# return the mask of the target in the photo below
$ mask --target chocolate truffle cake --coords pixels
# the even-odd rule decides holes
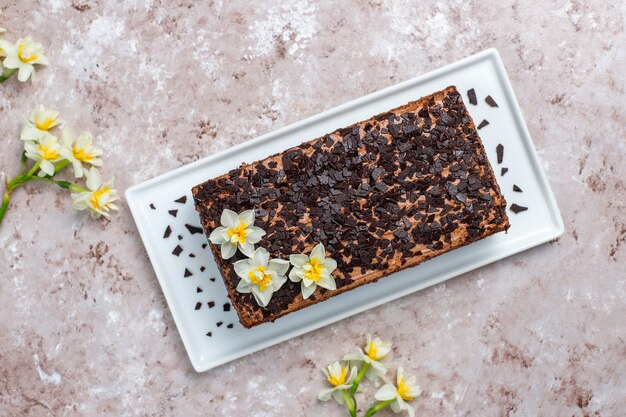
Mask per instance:
[[[317,289],[307,300],[302,297],[300,283],[287,281],[264,308],[257,304],[252,294],[238,292],[236,288],[241,278],[235,272],[233,263],[246,257],[239,251],[231,259],[222,259],[219,246],[210,245],[217,264],[228,290],[229,296],[242,324],[248,328],[277,318],[420,263],[498,232],[507,230],[509,226],[505,200],[501,193],[474,124],[456,88],[452,86],[433,94],[253,163],[247,164],[193,188],[195,204],[207,237],[219,224],[224,208],[239,212],[252,209],[256,212],[255,224],[267,233],[255,246],[266,248],[272,258],[288,259],[291,254],[309,253],[319,242],[324,244],[327,256],[337,261],[337,267],[333,273],[337,290]]]

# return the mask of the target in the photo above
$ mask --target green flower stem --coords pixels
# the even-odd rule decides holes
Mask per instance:
[[[20,174],[24,174],[26,167],[27,158],[26,153],[27,152],[23,151],[21,156],[20,163]]]
[[[66,160],[64,160],[55,165],[55,170],[53,175],[51,176],[53,177],[60,172],[66,168],[70,163],[70,161]]]
[[[356,417],[356,402],[354,398],[349,394],[347,390],[343,389],[345,390],[341,390],[342,395],[344,399],[346,406],[348,408],[351,417]]]
[[[390,400],[382,401],[368,409],[365,415],[365,417],[370,417],[372,416],[382,409],[395,401],[396,400],[392,399]]]
[[[57,180],[47,177],[37,177],[39,176],[31,178],[34,180],[42,181],[55,184],[61,188],[72,191],[77,192],[85,192],[89,190],[87,190],[74,184],[67,181]]]
[[[350,389],[350,394],[353,395],[357,390],[360,383],[370,366],[370,364],[365,362],[363,366],[357,375]]]
[[[8,186],[5,181],[5,190],[0,208],[0,224],[1,224],[6,212],[7,212],[10,200]]]
[[[39,168],[41,161],[37,161],[24,177],[24,179],[23,183],[24,183],[30,180]]]
[[[13,73],[15,71],[14,67],[13,69],[6,69],[2,75],[0,77],[0,83],[2,83],[8,79]]]

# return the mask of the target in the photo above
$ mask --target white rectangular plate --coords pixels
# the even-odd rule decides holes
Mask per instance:
[[[562,234],[563,224],[558,208],[538,159],[503,65],[496,49],[490,49],[432,72],[371,94],[175,170],[130,188],[125,194],[139,231],[195,371],[200,372],[321,327],[548,241]],[[476,123],[486,118],[490,124],[479,131],[502,190],[508,202],[530,207],[528,211],[516,214],[508,210],[511,226],[507,234],[500,233],[391,276],[340,295],[277,320],[248,330],[239,324],[236,314],[230,306],[225,286],[218,272],[203,235],[196,230],[189,230],[185,225],[199,226],[200,222],[193,203],[190,190],[194,185],[227,172],[245,162],[252,162],[299,144],[305,139],[312,139],[442,89],[450,85],[456,85]],[[504,162],[498,166],[495,149],[498,143],[504,144]],[[478,105],[470,105],[466,92],[474,87],[478,96]],[[491,95],[500,106],[494,109],[484,102],[485,95]],[[511,191],[514,183],[523,189],[522,193]],[[510,171],[504,176],[500,176],[500,170],[505,165]],[[171,230],[170,237],[163,238],[168,225]],[[185,203],[174,201],[183,196],[187,197]],[[173,253],[178,246],[183,250],[177,255]]]

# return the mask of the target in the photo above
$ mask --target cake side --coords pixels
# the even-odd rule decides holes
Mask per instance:
[[[288,281],[265,308],[258,307],[251,295],[238,293],[235,288],[239,280],[231,265],[243,255],[223,261],[216,246],[210,245],[234,306],[243,325],[250,327],[279,317],[429,259],[508,228],[506,205],[473,122],[455,88],[450,86],[444,90],[251,164],[245,164],[229,173],[194,187],[193,196],[206,234],[218,226],[221,212],[225,207],[238,212],[248,209],[256,209],[256,224],[268,233],[259,244],[275,257],[285,259],[292,253],[306,253],[320,241],[339,265],[334,274],[337,284],[336,291],[317,290],[309,299],[302,299],[299,285]]]

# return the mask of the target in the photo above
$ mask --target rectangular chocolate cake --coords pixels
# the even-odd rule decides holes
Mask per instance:
[[[233,267],[234,261],[246,258],[239,252],[231,259],[222,259],[219,246],[209,245],[228,290],[229,296],[242,324],[248,328],[266,322],[415,265],[498,232],[507,230],[509,226],[505,202],[474,124],[456,88],[452,86],[433,94],[253,163],[247,164],[193,188],[195,204],[207,237],[220,223],[221,213],[227,208],[239,213],[252,208],[256,213],[255,225],[267,232],[256,246],[266,248],[272,257],[288,260],[290,254],[309,253],[316,244],[323,243],[328,257],[336,259],[337,267],[333,274],[337,290],[317,289],[309,299],[303,299],[300,284],[288,280],[264,309],[257,304],[252,294],[238,292],[236,288],[240,280]]]

